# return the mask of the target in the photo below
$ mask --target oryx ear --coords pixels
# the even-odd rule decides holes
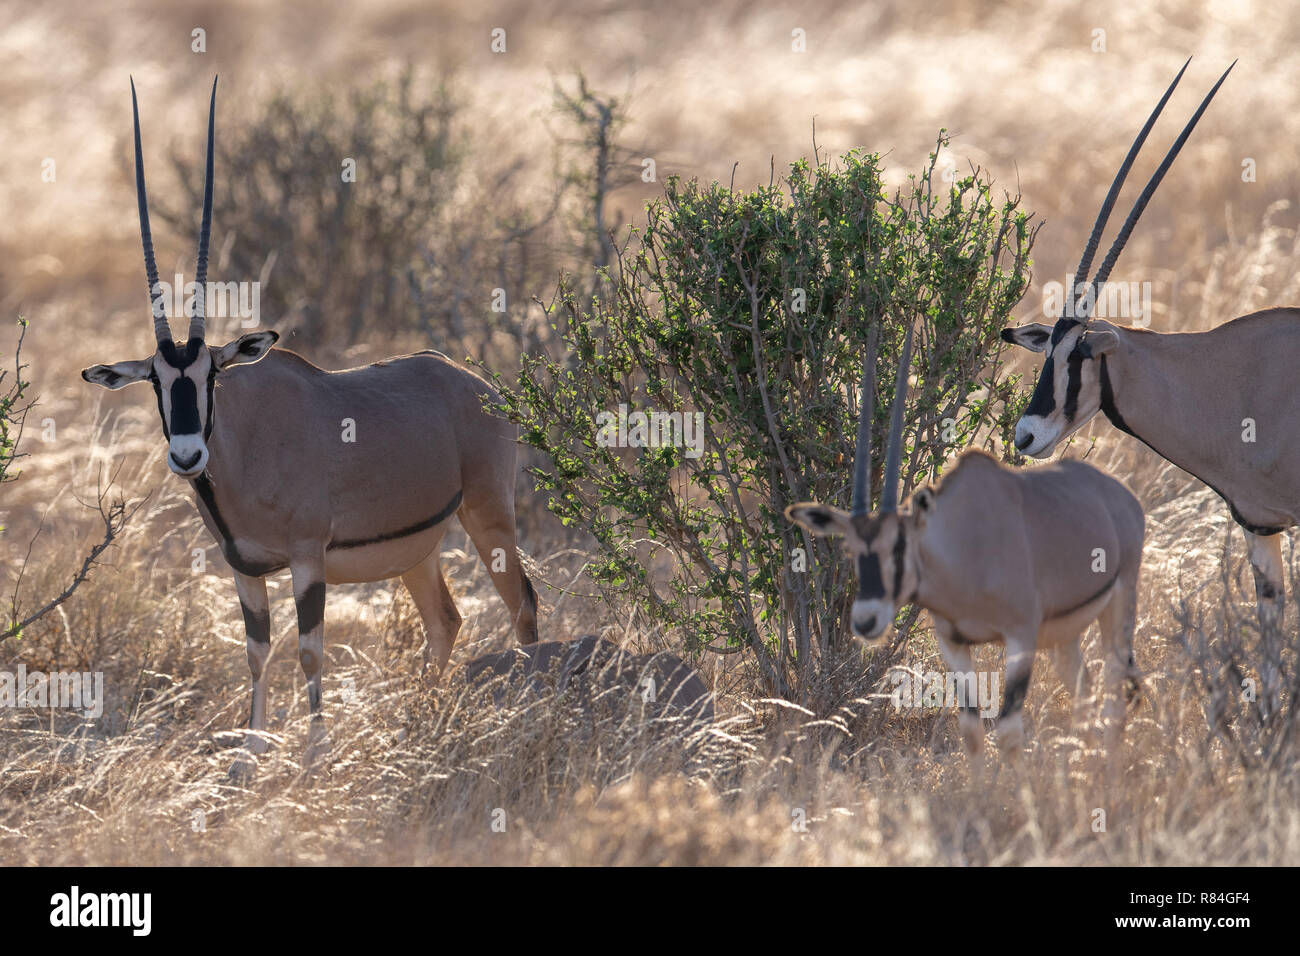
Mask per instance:
[[[848,513],[836,508],[816,503],[797,503],[786,508],[785,513],[787,520],[798,524],[814,534],[825,536],[846,534],[853,530],[853,525]]]
[[[148,380],[152,373],[152,359],[122,362],[109,365],[96,365],[83,370],[81,374],[85,381],[110,389],[116,390],[127,385]]]
[[[911,512],[914,521],[918,526],[923,525],[934,509],[935,493],[932,486],[927,485],[917,490],[911,497]]]
[[[1052,330],[1050,326],[1036,323],[1012,328],[1006,328],[1001,331],[1001,338],[1005,341],[1036,352],[1041,352],[1045,351],[1050,340]]]
[[[213,361],[218,368],[223,369],[234,365],[255,363],[264,357],[278,340],[278,333],[269,330],[246,333],[224,346],[213,350]]]
[[[1114,350],[1118,344],[1118,337],[1115,332],[1107,329],[1100,329],[1085,332],[1082,341],[1082,348],[1086,357],[1098,357]]]

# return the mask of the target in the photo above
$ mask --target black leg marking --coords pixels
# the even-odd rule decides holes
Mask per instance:
[[[1026,696],[1030,678],[1026,675],[1017,678],[1007,685],[1004,697],[1004,703],[999,715],[999,720],[1021,709]]]
[[[1265,600],[1273,600],[1277,595],[1276,589],[1269,581],[1266,575],[1257,568],[1253,568],[1256,588],[1258,598]]]
[[[309,586],[301,597],[297,599],[296,603],[300,635],[306,635],[317,629],[323,621],[326,589],[324,582],[315,582]]]
[[[270,636],[270,616],[269,611],[254,611],[240,600],[248,640],[261,644],[269,644]]]
[[[532,614],[533,624],[530,637],[532,642],[538,641],[537,615],[537,596],[534,588],[529,578],[521,569],[520,573],[523,586],[523,606]]]
[[[321,697],[319,689],[314,682],[308,684],[309,709],[314,718],[321,710]]]

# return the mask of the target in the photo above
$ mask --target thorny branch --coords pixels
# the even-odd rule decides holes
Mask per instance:
[[[32,548],[41,531],[39,527],[32,538],[9,600],[9,617],[12,624],[0,633],[0,643],[19,634],[27,627],[40,619],[64,603],[88,577],[99,558],[117,539],[144,501],[129,510],[120,499],[111,503],[107,502],[108,490],[114,482],[111,478],[107,487],[101,485],[97,490],[96,507],[104,526],[102,539],[92,547],[85,557],[78,572],[61,593],[33,612],[19,620],[18,593],[31,556]]]

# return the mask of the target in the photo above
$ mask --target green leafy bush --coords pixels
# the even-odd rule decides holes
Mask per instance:
[[[18,340],[14,351],[12,376],[8,369],[0,369],[0,483],[15,480],[18,476],[13,470],[16,459],[22,457],[18,450],[18,443],[21,437],[27,413],[33,403],[26,397],[30,384],[24,377],[26,366],[22,360],[22,347],[28,326],[27,320],[20,316],[18,320],[19,331]]]
[[[610,591],[637,603],[646,624],[677,632],[692,651],[749,649],[770,692],[805,697],[818,660],[840,641],[853,588],[853,571],[825,542],[810,539],[781,516],[786,504],[809,498],[848,506],[858,409],[857,390],[871,330],[879,337],[873,447],[882,450],[894,370],[907,322],[919,321],[905,431],[904,490],[938,472],[948,455],[978,438],[991,446],[1005,441],[1019,407],[1014,387],[998,371],[999,331],[1027,287],[1035,225],[1013,196],[995,199],[991,183],[978,172],[949,184],[936,174],[936,154],[891,198],[878,155],[850,152],[837,163],[800,161],[781,182],[750,192],[674,180],[647,210],[646,224],[618,253],[607,294],[583,301],[564,283],[550,312],[565,354],[524,356],[517,388],[497,379],[505,413],[550,463],[533,471],[561,522],[589,531],[598,545],[593,575]],[[702,412],[704,441],[698,458],[681,447],[606,447],[601,428],[622,405],[631,411]],[[872,476],[873,500],[881,480],[879,453]]]

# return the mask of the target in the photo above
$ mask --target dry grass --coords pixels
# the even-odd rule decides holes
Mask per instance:
[[[1048,219],[1037,252],[1039,280],[1062,280],[1133,130],[1187,52],[1199,55],[1166,121],[1172,128],[1231,56],[1244,57],[1146,215],[1115,278],[1156,284],[1156,329],[1201,329],[1268,304],[1296,304],[1296,124],[1297,27],[1283,5],[1103,3],[1083,14],[1071,3],[1014,3],[974,14],[965,4],[823,3],[751,13],[749,3],[669,12],[663,4],[495,3],[474,15],[397,0],[304,17],[303,4],[203,6],[5,5],[5,175],[0,184],[0,315],[29,314],[32,373],[43,402],[32,417],[24,479],[0,491],[0,584],[6,592],[42,519],[22,593],[28,599],[57,590],[98,528],[76,499],[89,500],[101,471],[115,469],[122,495],[145,504],[110,559],[57,615],[0,649],[0,670],[100,670],[109,695],[103,719],[85,727],[64,712],[0,711],[0,859],[14,863],[1300,863],[1300,784],[1295,747],[1230,705],[1222,657],[1252,663],[1253,593],[1239,538],[1215,495],[1100,421],[1068,450],[1127,480],[1148,510],[1148,539],[1136,650],[1147,691],[1113,760],[1088,751],[1066,725],[1067,701],[1046,665],[1026,705],[1032,744],[1017,767],[998,766],[992,785],[974,786],[949,713],[894,713],[853,655],[838,662],[837,703],[814,715],[762,700],[739,664],[709,673],[722,691],[717,725],[695,733],[610,713],[590,722],[562,706],[521,699],[500,710],[457,684],[431,691],[418,682],[418,623],[406,594],[388,584],[332,589],[327,615],[326,695],[333,752],[310,777],[298,765],[307,720],[285,581],[274,586],[271,730],[279,739],[248,791],[227,783],[229,733],[246,718],[248,678],[233,587],[180,482],[164,473],[153,406],[142,394],[92,392],[75,374],[87,363],[146,355],[149,348],[128,169],[125,74],[149,91],[146,149],[188,139],[197,156],[204,87],[220,69],[231,110],[309,69],[314,82],[337,84],[431,59],[456,70],[479,117],[479,148],[532,164],[540,196],[547,186],[549,71],[582,66],[598,87],[634,90],[628,142],[644,143],[661,170],[727,179],[739,160],[738,185],[766,181],[768,166],[808,152],[814,115],[820,146],[892,149],[899,170],[914,166],[941,125],[956,131],[953,163],[980,162]],[[600,631],[652,648],[663,638],[632,633],[588,592],[580,544],[565,537],[521,478],[522,537],[544,581],[544,637]],[[467,621],[454,660],[509,646],[505,614],[472,550],[458,532],[448,543],[448,580]],[[191,236],[160,236],[162,272],[191,252]],[[508,27],[511,54],[495,59],[487,51],[486,23]],[[911,667],[938,666],[933,642],[919,639],[907,652]],[[209,28],[208,58],[185,61],[192,26]],[[1134,175],[1140,181],[1173,134],[1163,125]],[[386,354],[393,342],[361,342],[351,361]],[[808,30],[809,54],[789,53],[792,28]],[[38,183],[44,156],[58,160],[58,184]],[[614,200],[626,219],[643,196],[630,189]],[[1109,53],[1089,51],[1092,28],[1106,28]],[[1258,182],[1240,181],[1241,158],[1258,160]],[[207,549],[207,572],[191,571],[193,548]],[[151,192],[170,188],[162,163],[150,181]]]

